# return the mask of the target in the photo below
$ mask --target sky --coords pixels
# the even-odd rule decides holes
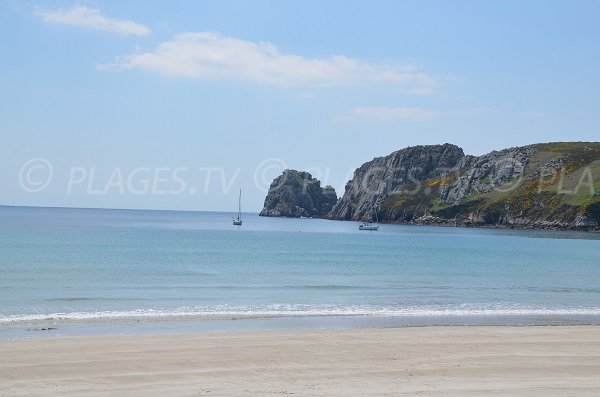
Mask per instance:
[[[0,205],[236,211],[239,189],[243,189],[243,211],[260,211],[270,181],[285,168],[307,170],[341,194],[354,169],[369,160],[411,145],[453,143],[474,155],[513,146],[552,141],[598,141],[600,137],[600,30],[598,1],[218,1],[30,1],[0,0],[0,162]]]

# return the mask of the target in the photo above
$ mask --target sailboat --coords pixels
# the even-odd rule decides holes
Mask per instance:
[[[371,222],[363,222],[359,224],[359,230],[376,231],[377,231],[379,227],[378,222],[378,214],[377,207],[374,207],[375,219],[375,224],[371,218]],[[374,216],[370,217],[373,218],[373,217]]]
[[[238,205],[238,211],[237,218],[233,218],[233,225],[240,226],[242,225],[241,212],[241,189],[240,189]]]

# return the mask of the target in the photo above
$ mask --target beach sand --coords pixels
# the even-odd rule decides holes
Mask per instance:
[[[446,327],[334,330],[270,331],[237,333],[205,333],[182,335],[155,335],[88,337],[56,337],[0,342],[0,396],[276,396],[280,395],[317,396],[600,396],[600,327],[591,326],[469,327]]]

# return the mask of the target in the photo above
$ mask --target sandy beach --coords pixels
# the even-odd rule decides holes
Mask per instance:
[[[0,396],[193,396],[286,395],[307,396],[471,396],[494,395],[519,396],[598,396],[600,388],[600,328],[593,326],[531,327],[433,327],[415,328],[257,332],[94,337],[53,337],[0,343]]]

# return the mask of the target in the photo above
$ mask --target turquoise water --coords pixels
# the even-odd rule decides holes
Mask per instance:
[[[290,318],[290,325],[299,318],[322,319],[313,325],[326,327],[333,317],[352,317],[365,324],[392,319],[394,324],[428,323],[445,324],[513,321],[540,324],[578,321],[600,323],[600,236],[596,234],[381,225],[378,232],[359,231],[357,223],[307,219],[264,218],[245,213],[243,227],[233,227],[228,213],[0,207],[0,326],[5,330],[50,324],[62,326],[75,323],[121,324],[129,322],[160,322],[193,321],[213,324],[231,324],[224,320],[274,318]]]

